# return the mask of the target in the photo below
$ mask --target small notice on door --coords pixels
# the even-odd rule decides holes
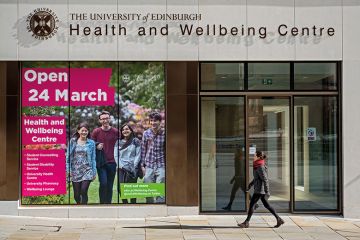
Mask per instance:
[[[310,127],[312,128],[307,128],[307,140],[310,141],[316,141],[316,128]]]
[[[251,146],[249,150],[249,155],[252,155],[256,153],[256,146]]]

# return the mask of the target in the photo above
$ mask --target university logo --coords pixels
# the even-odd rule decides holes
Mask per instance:
[[[27,28],[28,32],[32,33],[32,36],[37,39],[42,40],[46,40],[54,36],[58,30],[58,26],[59,20],[55,13],[50,9],[48,8],[38,8],[31,12],[28,16],[26,21],[27,23]]]

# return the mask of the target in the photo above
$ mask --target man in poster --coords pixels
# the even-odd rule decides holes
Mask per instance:
[[[119,135],[118,130],[110,125],[110,113],[106,111],[102,111],[102,112],[99,116],[101,127],[94,129],[91,135],[92,138],[97,144],[96,148],[103,151],[106,159],[106,163],[97,169],[100,184],[99,191],[100,204],[110,204],[112,199],[113,185],[116,173],[116,163],[114,157],[114,147]]]
[[[142,142],[141,151],[141,155],[142,169],[144,173],[144,183],[165,183],[165,132],[163,128],[161,128],[161,122],[162,118],[160,114],[156,112],[152,112],[149,116],[150,123],[151,127],[144,132]],[[156,198],[156,203],[164,203],[165,201],[164,197],[160,196]],[[147,203],[154,203],[154,198],[150,197],[146,198]]]

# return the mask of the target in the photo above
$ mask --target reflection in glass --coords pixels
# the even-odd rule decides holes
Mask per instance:
[[[336,63],[294,63],[294,69],[295,79],[294,86],[295,90],[336,90],[337,88],[336,65]]]
[[[295,187],[295,210],[336,210],[338,206],[337,203],[337,143],[337,97],[294,97],[294,133]]]
[[[202,63],[201,66],[201,90],[244,90],[244,63]]]
[[[248,63],[248,90],[290,90],[290,63]]]
[[[201,211],[207,211],[228,210],[241,211],[245,211],[245,160],[244,101],[243,97],[203,97],[201,100]]]
[[[252,153],[258,150],[264,152],[267,157],[266,163],[268,168],[268,172],[271,196],[269,200],[270,202],[276,210],[289,211],[290,193],[290,144],[289,131],[290,127],[289,100],[288,98],[270,98],[268,99],[249,99],[248,112],[248,125],[250,150],[249,153]],[[252,170],[252,161],[249,161],[249,172],[250,176],[249,180],[253,179]],[[254,156],[250,154],[250,160]],[[261,209],[265,209],[262,205],[261,205]]]

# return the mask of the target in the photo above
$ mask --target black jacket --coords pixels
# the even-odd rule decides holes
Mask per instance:
[[[249,190],[253,185],[254,187],[254,193],[257,194],[265,194],[270,195],[268,178],[268,174],[267,167],[264,165],[253,170],[253,174],[254,178],[249,184]]]

